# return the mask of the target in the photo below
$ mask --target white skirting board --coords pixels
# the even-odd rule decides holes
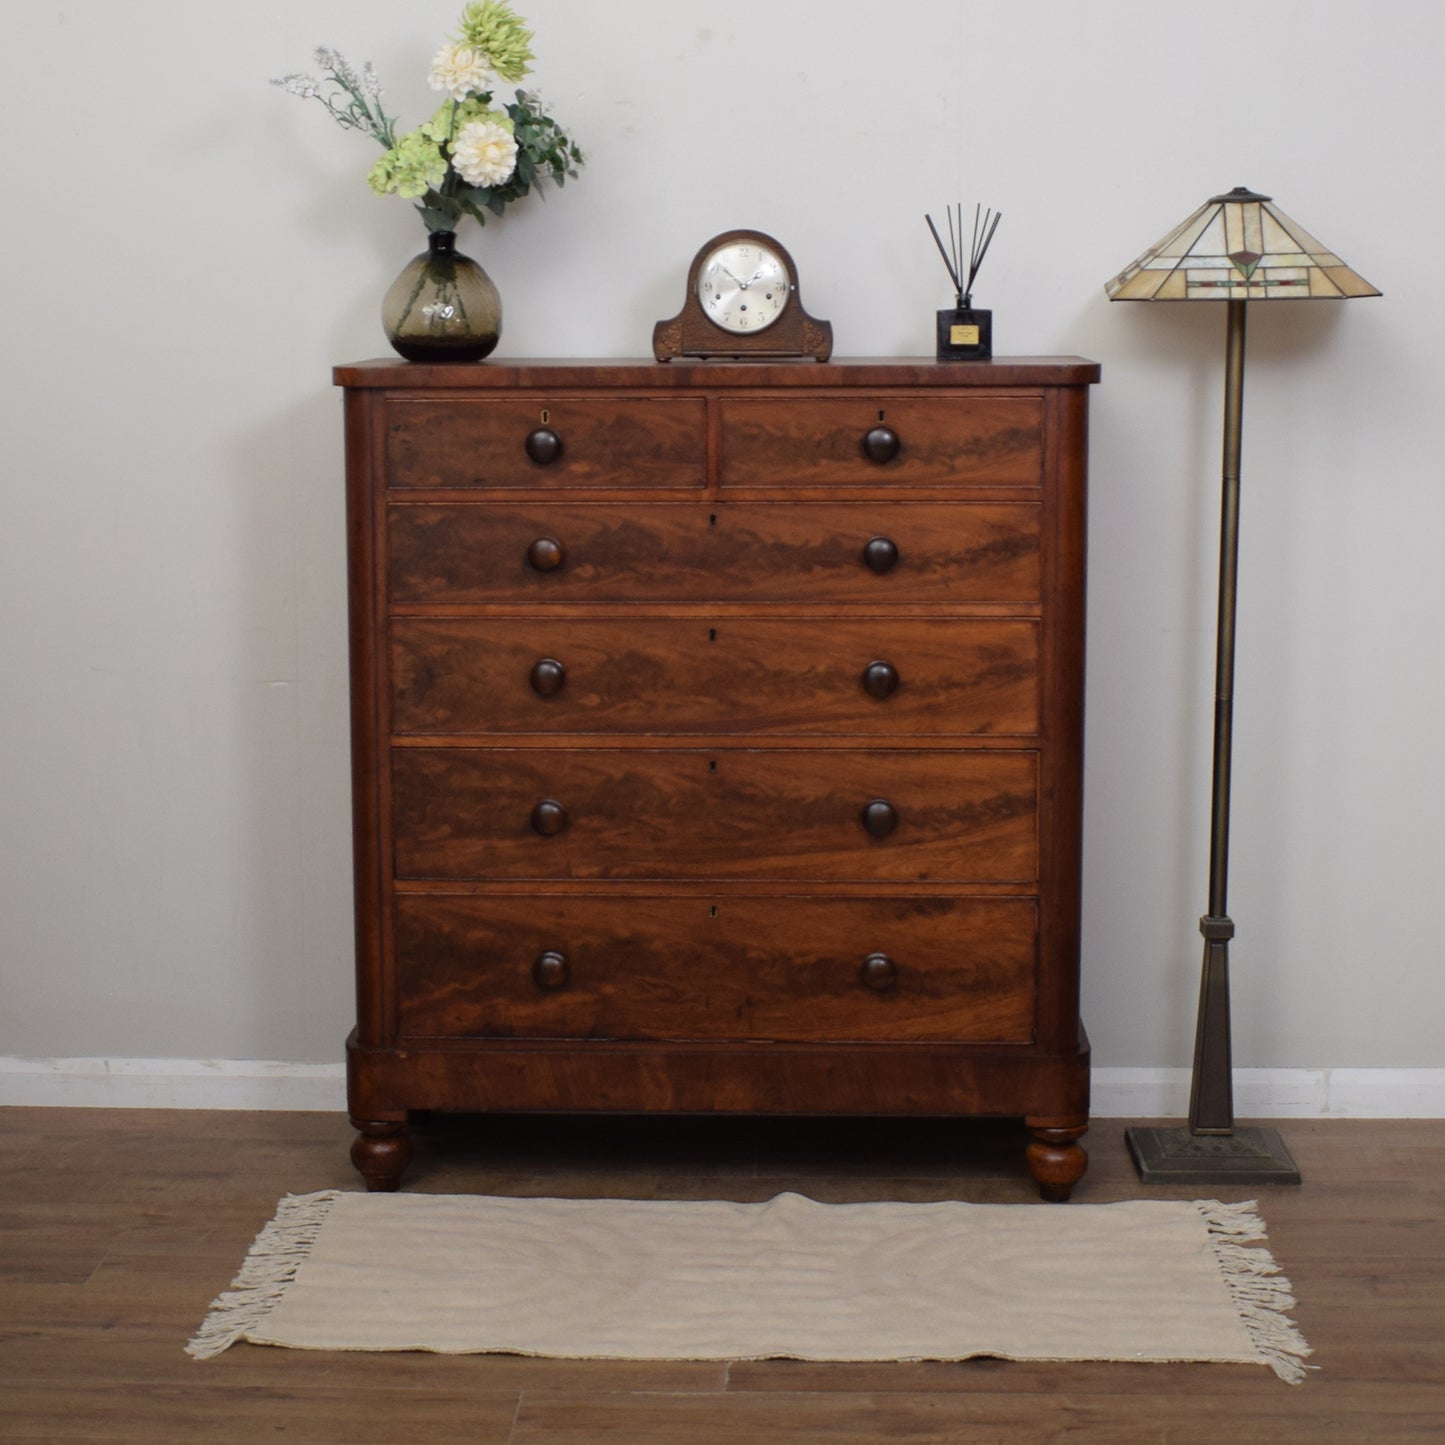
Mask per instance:
[[[0,1106],[40,1106],[340,1111],[345,1109],[345,1065],[246,1060],[66,1058],[0,1058]],[[1234,1071],[1235,1115],[1240,1118],[1445,1118],[1445,1069],[1238,1069]],[[1092,1078],[1092,1112],[1095,1117],[1182,1118],[1187,1111],[1191,1072],[1186,1068],[1095,1067]]]

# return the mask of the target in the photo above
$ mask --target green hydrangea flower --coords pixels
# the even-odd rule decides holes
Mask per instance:
[[[445,144],[467,124],[480,120],[492,121],[511,132],[515,129],[513,120],[503,111],[491,109],[487,102],[477,97],[470,97],[461,103],[445,102],[419,129],[420,133],[440,144]]]
[[[429,190],[439,188],[447,177],[448,163],[438,143],[420,128],[402,136],[393,147],[384,154],[368,174],[368,183],[378,195],[395,194],[411,199],[419,198]]]
[[[475,0],[466,7],[461,16],[459,42],[484,51],[492,70],[505,81],[516,82],[529,73],[530,64],[534,57],[530,45],[532,33],[526,29],[521,20],[502,0]]]

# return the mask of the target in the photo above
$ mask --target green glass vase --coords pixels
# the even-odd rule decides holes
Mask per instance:
[[[420,362],[473,362],[488,356],[495,348],[501,335],[502,308],[500,296],[492,280],[477,262],[455,250],[455,232],[437,231],[429,235],[428,250],[410,260],[382,299],[382,320],[389,343],[404,359]]]

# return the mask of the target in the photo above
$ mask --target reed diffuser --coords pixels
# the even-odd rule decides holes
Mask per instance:
[[[936,360],[984,360],[992,357],[992,310],[975,310],[972,305],[973,284],[1002,215],[977,205],[965,263],[963,209],[960,203],[946,212],[950,247],[945,248],[942,237],[930,214],[925,217],[955,290],[956,306],[936,312]]]

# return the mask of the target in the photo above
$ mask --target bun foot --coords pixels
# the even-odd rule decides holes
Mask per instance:
[[[410,1161],[412,1148],[405,1121],[353,1121],[359,1132],[351,1147],[350,1160],[362,1177],[369,1192],[394,1192],[398,1187],[401,1176]]]
[[[1031,1174],[1038,1184],[1042,1198],[1050,1202],[1066,1202],[1070,1197],[1073,1187],[1085,1173],[1088,1161],[1086,1152],[1077,1142],[1087,1130],[1087,1120],[1078,1123],[1052,1120],[1044,1121],[1026,1120],[1031,1138],[1026,1150],[1026,1158]]]

